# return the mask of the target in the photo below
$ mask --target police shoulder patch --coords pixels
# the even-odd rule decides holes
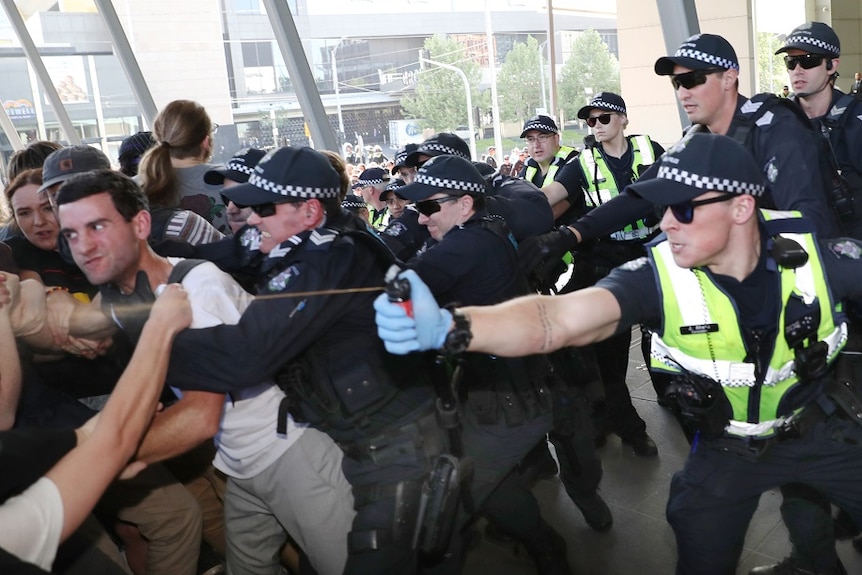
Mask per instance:
[[[292,278],[300,276],[300,272],[297,266],[293,265],[284,270],[270,280],[267,285],[267,289],[272,292],[280,292],[285,290]]]
[[[646,266],[648,262],[648,258],[644,256],[624,263],[618,267],[624,270],[629,271],[634,271]]]
[[[401,222],[397,221],[391,224],[385,229],[383,233],[390,236],[397,237],[401,235],[407,231],[407,227]]]
[[[857,260],[862,256],[862,248],[856,240],[845,238],[828,242],[829,249],[836,257]]]

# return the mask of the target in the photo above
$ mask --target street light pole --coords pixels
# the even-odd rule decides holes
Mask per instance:
[[[475,140],[475,129],[473,117],[472,99],[470,90],[469,81],[463,70],[455,66],[435,61],[425,58],[420,51],[420,64],[424,63],[440,67],[454,72],[458,74],[464,83],[466,95],[468,129],[470,133],[469,142],[470,151],[472,159],[477,159]]]
[[[339,129],[342,139],[345,137],[343,118],[340,97],[339,85],[337,71],[337,51],[342,42],[346,38],[342,37],[337,44],[333,47],[331,53],[333,82],[334,86],[334,91],[336,99],[337,114]]]
[[[539,45],[538,56],[541,88],[542,102],[545,113],[549,113],[545,83],[545,76],[543,52],[546,45],[548,44],[546,40]]]
[[[488,54],[491,88],[492,113],[493,117],[494,141],[495,148],[502,158],[502,132],[500,124],[500,118],[496,72],[496,56],[490,12],[489,4],[489,0],[485,0],[485,18],[486,36],[488,47]],[[478,159],[473,151],[474,158]]]

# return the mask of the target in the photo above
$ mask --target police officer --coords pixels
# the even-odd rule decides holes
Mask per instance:
[[[548,366],[543,356],[502,360],[486,354],[466,354],[463,384],[457,391],[462,398],[461,422],[465,453],[474,461],[474,475],[471,488],[475,505],[507,533],[522,542],[537,564],[539,573],[567,573],[564,541],[541,517],[537,501],[520,475],[509,472],[551,428],[551,395],[547,385]],[[489,219],[485,204],[486,182],[470,161],[457,156],[443,155],[428,159],[420,168],[413,183],[398,190],[401,195],[415,202],[420,224],[427,227],[436,244],[407,263],[423,278],[440,304],[465,303],[496,303],[528,292],[526,280],[518,270],[515,245],[503,221]]]
[[[610,200],[631,183],[665,151],[647,136],[639,135],[626,136],[623,131],[628,123],[626,104],[622,97],[612,92],[598,92],[589,103],[578,111],[578,117],[587,122],[593,133],[595,144],[586,148],[568,170],[577,166],[578,186],[584,195],[585,210],[572,209],[572,216],[567,223]],[[594,350],[601,374],[605,395],[603,410],[604,421],[600,421],[599,437],[612,430],[622,438],[623,443],[631,445],[635,454],[644,457],[657,456],[657,447],[646,431],[646,425],[633,406],[626,380],[631,335],[629,331],[596,344]],[[643,255],[643,244],[657,230],[654,217],[635,219],[622,229],[601,238],[594,245],[575,254],[575,267],[570,284],[565,287],[564,292],[591,286],[615,267]],[[539,240],[529,239],[521,246],[521,257],[531,259],[530,250],[535,250]]]
[[[858,152],[862,147],[862,105],[857,98],[843,93],[834,86],[838,74],[840,51],[840,40],[829,25],[819,22],[808,22],[796,28],[786,37],[785,43],[775,54],[783,53],[796,101],[820,133],[834,183],[832,191],[841,234],[856,238],[862,238],[862,158]]]
[[[418,149],[418,144],[412,143],[406,145],[396,154],[393,166],[391,170],[391,175],[396,176],[403,180],[407,184],[412,183],[416,170],[416,166],[407,166],[406,161],[407,157]]]
[[[756,202],[767,191],[760,168],[740,144],[724,136],[694,133],[670,148],[660,161],[656,178],[635,183],[631,190],[661,209],[663,236],[650,246],[649,257],[623,265],[592,288],[553,298],[533,296],[489,308],[439,310],[416,277],[408,278],[413,286],[413,319],[379,297],[375,302],[379,332],[390,350],[399,352],[457,345],[472,351],[511,356],[595,342],[641,321],[654,329],[653,358],[656,366],[675,376],[674,398],[700,432],[683,470],[674,474],[666,513],[677,538],[678,557],[677,574],[734,574],[743,546],[745,532],[763,491],[788,483],[805,483],[819,490],[862,525],[862,430],[858,384],[835,377],[834,367],[847,336],[839,301],[862,296],[862,245],[854,240],[818,240],[805,220],[780,212],[757,209]]]
[[[862,159],[858,154],[862,141],[862,121],[858,117],[862,112],[857,99],[841,92],[834,87],[838,72],[841,42],[832,28],[825,23],[807,22],[795,28],[786,38],[785,43],[775,54],[783,53],[796,101],[820,133],[828,168],[832,174],[834,203],[841,232],[851,237],[862,238],[862,209],[855,197],[862,191]],[[839,561],[834,546],[831,506],[822,494],[804,485],[783,485],[781,512],[793,546],[792,555],[777,565],[757,567],[751,571],[751,575],[769,575],[780,573],[828,572]],[[851,304],[850,310],[856,319],[858,307]]]
[[[253,208],[248,228],[235,239],[235,268],[250,267],[257,273],[256,294],[277,297],[257,298],[244,312],[238,324],[185,332],[175,344],[175,354],[187,352],[200,361],[171,364],[171,376],[178,387],[223,392],[251,386],[276,374],[288,397],[281,409],[329,434],[344,450],[343,471],[352,487],[356,514],[348,541],[347,573],[402,573],[416,570],[417,554],[412,545],[421,485],[433,460],[444,447],[445,437],[438,428],[433,410],[433,396],[422,356],[399,358],[387,354],[374,332],[371,302],[393,257],[360,220],[341,211],[338,200],[341,180],[324,155],[306,147],[274,149],[260,162],[246,184],[223,191],[233,202]],[[220,264],[231,264],[225,256]]]
[[[559,129],[556,123],[550,116],[538,115],[526,120],[521,135],[525,142],[529,156],[518,176],[532,183],[544,191],[554,209],[554,214],[558,219],[570,208],[584,206],[581,189],[576,180],[577,171],[573,169],[566,170],[562,168],[573,161],[578,155],[577,149],[561,145]]]
[[[669,76],[678,98],[696,129],[729,136],[742,143],[762,169],[769,186],[765,204],[784,210],[798,210],[814,222],[817,232],[826,237],[837,236],[837,223],[830,206],[829,176],[820,160],[820,145],[808,122],[782,100],[773,95],[760,95],[747,99],[738,93],[739,64],[734,49],[723,37],[710,34],[699,34],[685,40],[673,56],[659,58],[654,66],[656,74]],[[579,244],[600,237],[649,214],[651,210],[650,203],[631,194],[622,194],[590,212],[564,228],[540,238],[542,258],[553,260]],[[530,270],[541,262],[531,254],[523,263]],[[641,179],[653,177],[653,170],[647,170]]]
[[[361,173],[357,182],[353,187],[356,194],[362,197],[368,206],[369,216],[369,223],[372,228],[379,231],[385,228],[389,220],[389,215],[386,208],[386,204],[380,199],[380,195],[388,184],[391,176],[382,168],[375,167],[366,169]]]

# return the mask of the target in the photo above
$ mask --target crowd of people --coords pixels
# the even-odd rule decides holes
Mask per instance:
[[[690,455],[671,483],[666,515],[676,537],[679,575],[734,575],[746,532],[763,491],[780,488],[792,552],[781,563],[754,568],[750,575],[846,574],[835,550],[835,537],[857,535],[862,525],[862,366],[858,364],[862,261],[862,108],[857,97],[836,89],[841,41],[825,23],[805,23],[787,35],[782,48],[792,97],[739,95],[737,52],[720,35],[698,34],[655,63],[655,74],[667,76],[692,125],[667,151],[647,135],[627,134],[628,110],[622,95],[601,90],[576,114],[593,132],[582,152],[562,144],[555,118],[539,114],[523,124],[523,147],[498,158],[493,146],[475,163],[464,139],[445,131],[398,151],[395,157],[359,158],[348,144],[339,154],[292,147],[240,150],[223,166],[210,164],[214,125],[201,105],[182,99],[163,107],[150,132],[132,135],[120,149],[118,172],[97,148],[36,142],[11,158],[5,194],[12,213],[0,244],[0,486],[0,567],[3,573],[131,573],[135,575],[460,573],[477,518],[487,520],[486,536],[518,541],[543,575],[578,573],[578,559],[567,555],[566,538],[545,521],[531,489],[539,478],[557,476],[586,523],[598,533],[613,529],[613,514],[599,492],[603,469],[598,449],[613,432],[636,458],[660,454],[625,385],[633,326],[641,326],[644,358],[660,403],[672,412],[691,445]]]

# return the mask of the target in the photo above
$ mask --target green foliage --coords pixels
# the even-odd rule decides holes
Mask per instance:
[[[611,54],[596,30],[588,30],[579,34],[573,43],[571,55],[562,68],[558,84],[558,104],[563,110],[566,118],[575,118],[577,111],[589,101],[593,94],[603,91],[620,92],[619,64],[615,57]]]
[[[758,65],[757,76],[757,93],[763,92],[780,93],[783,86],[790,84],[783,58],[783,54],[775,55],[775,51],[783,45],[783,41],[778,35],[766,32],[757,32],[757,61]]]
[[[530,35],[526,43],[517,42],[509,52],[497,75],[498,94],[500,113],[502,121],[522,123],[528,118],[534,115],[537,108],[542,106],[540,69],[539,62],[541,57],[542,68],[547,75],[547,63],[543,54],[539,55],[539,43]],[[545,82],[549,83],[548,77],[545,75]],[[550,88],[546,85],[546,92]]]
[[[426,63],[419,76],[414,94],[403,98],[401,104],[406,118],[423,118],[427,123],[426,127],[439,131],[446,131],[467,124],[467,115],[466,94],[463,81],[457,73]],[[473,107],[487,108],[488,97],[479,93],[478,88],[481,78],[480,66],[468,57],[465,47],[454,40],[439,36],[432,36],[425,41],[424,48],[428,51],[429,59],[458,67],[466,73],[470,87]]]

